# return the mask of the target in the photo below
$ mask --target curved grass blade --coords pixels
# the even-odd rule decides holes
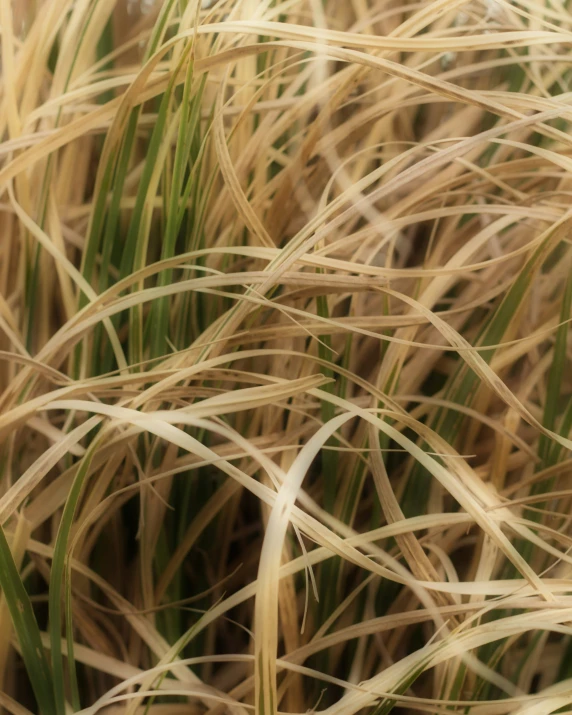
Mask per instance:
[[[554,247],[561,239],[561,232],[557,230],[547,236],[526,263],[495,312],[482,331],[477,341],[478,346],[495,345],[501,343],[508,328],[513,321],[530,289],[533,279]],[[428,499],[430,481],[427,474],[417,462],[412,471],[404,492],[402,506],[405,516],[414,516],[422,512]],[[460,405],[470,405],[480,384],[479,376],[462,361],[453,374],[445,398]],[[453,444],[462,424],[462,414],[454,410],[439,409],[430,427],[446,439]],[[483,360],[490,363],[496,351],[494,347],[480,352]]]

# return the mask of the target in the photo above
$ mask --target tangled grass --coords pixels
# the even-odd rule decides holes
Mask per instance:
[[[318,711],[327,715],[387,715],[392,710],[479,715],[543,715],[572,709],[571,340],[571,68],[572,18],[567,0],[420,0],[166,0],[156,3],[110,0],[0,0],[1,63],[0,144],[0,711],[13,714],[266,715]]]

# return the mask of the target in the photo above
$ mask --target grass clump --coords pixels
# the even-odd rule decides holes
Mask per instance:
[[[127,1],[119,0],[0,0],[2,83],[0,98],[0,711],[13,714],[266,715],[320,711],[332,715],[387,715],[391,710],[496,715],[565,713],[572,704],[570,453],[572,447],[570,185],[572,162],[569,98],[571,18],[567,2],[310,0]]]

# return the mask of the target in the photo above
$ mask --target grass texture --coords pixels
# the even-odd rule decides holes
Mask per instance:
[[[391,712],[474,715],[540,715],[572,711],[572,260],[572,94],[572,11],[567,0],[72,0],[0,0],[0,712],[13,715],[265,715],[318,712],[328,715],[387,715]]]

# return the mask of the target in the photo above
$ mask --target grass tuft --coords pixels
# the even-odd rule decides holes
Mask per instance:
[[[320,712],[326,715],[388,715],[393,711],[473,715],[549,715],[572,707],[572,500],[571,185],[572,153],[570,100],[572,17],[566,0],[422,0],[416,3],[360,0],[0,0],[0,712],[16,715],[234,715]]]

